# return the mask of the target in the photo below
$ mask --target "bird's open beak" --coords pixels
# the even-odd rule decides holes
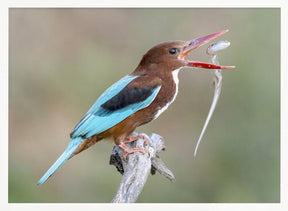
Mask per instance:
[[[227,32],[228,32],[228,30],[225,30],[215,33],[199,38],[192,40],[187,42],[187,46],[185,47],[183,51],[178,57],[180,59],[184,60],[185,55],[186,57],[189,53],[189,52],[207,43],[219,36]],[[209,69],[228,69],[235,68],[235,66],[221,66],[208,63],[198,62],[200,61],[185,60],[187,62],[186,66],[193,67],[197,67]]]

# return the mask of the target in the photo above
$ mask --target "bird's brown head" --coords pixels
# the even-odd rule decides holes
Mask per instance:
[[[234,68],[234,66],[220,66],[212,64],[195,61],[189,60],[184,59],[189,53],[191,51],[205,44],[219,36],[227,32],[229,30],[226,30],[215,33],[199,38],[189,41],[175,41],[165,42],[157,45],[150,49],[143,57],[137,69],[145,67],[145,69],[151,67],[152,70],[156,68],[152,68],[157,66],[157,70],[159,67],[163,67],[162,69],[173,71],[182,67],[197,67],[209,69],[227,69]]]
[[[185,66],[185,62],[183,59],[179,59],[179,55],[183,52],[185,47],[188,43],[184,41],[171,41],[169,42],[165,42],[157,45],[150,49],[143,57],[140,63],[141,66],[146,65],[144,66],[155,65],[162,65],[166,67],[166,68],[169,67],[169,69],[177,69],[181,67]]]

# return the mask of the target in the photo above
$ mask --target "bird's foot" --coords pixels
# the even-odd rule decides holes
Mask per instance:
[[[123,156],[124,159],[126,160],[128,154],[130,154],[136,152],[142,152],[144,155],[144,153],[148,153],[149,151],[146,149],[140,148],[142,147],[139,147],[135,148],[128,148],[128,151],[126,148],[125,151],[126,151]]]
[[[149,151],[148,150],[141,147],[131,148],[124,144],[127,143],[132,142],[139,139],[143,139],[146,145],[148,144],[148,140],[145,136],[141,135],[140,135],[133,137],[129,136],[123,141],[122,141],[120,145],[117,145],[125,151],[124,155],[123,156],[124,159],[126,160],[128,154],[130,154],[136,152],[142,152],[143,154],[145,153],[149,153]]]
[[[138,135],[133,137],[129,136],[123,141],[122,142],[123,144],[127,143],[132,142],[139,139],[143,139],[145,144],[147,145],[148,144],[148,140],[145,136],[141,135]]]

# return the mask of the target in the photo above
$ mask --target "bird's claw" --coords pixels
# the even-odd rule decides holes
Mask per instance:
[[[142,152],[143,154],[148,153],[150,152],[146,149],[139,147],[135,148],[129,148],[128,152],[127,150],[124,151],[126,151],[123,156],[124,160],[127,160],[127,155],[135,152]]]
[[[132,142],[139,139],[143,139],[144,141],[145,146],[149,145],[148,144],[148,140],[145,136],[141,135],[139,135],[134,137],[128,136],[124,141],[123,140],[119,146],[121,148],[125,151],[124,155],[123,156],[124,160],[126,160],[128,154],[130,154],[136,152],[142,152],[144,155],[144,153],[148,153],[150,152],[146,149],[141,147],[131,148],[124,144],[127,143]]]
[[[143,139],[145,144],[148,145],[148,139],[143,135],[138,135],[136,136],[132,136],[134,137],[130,136],[129,136],[123,141],[122,142],[123,144],[127,143],[132,142],[139,139]]]

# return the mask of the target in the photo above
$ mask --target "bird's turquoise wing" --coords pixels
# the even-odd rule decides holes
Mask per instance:
[[[139,77],[140,76],[136,76],[126,75],[118,81],[109,87],[97,100],[88,111],[87,114],[92,113],[94,113],[99,107],[100,106],[107,101],[117,94],[126,86],[133,80]]]
[[[123,78],[114,84],[103,93],[90,109],[71,134],[71,138],[75,138],[80,136],[85,138],[89,138],[94,135],[102,132],[114,126],[122,121],[134,113],[150,105],[160,90],[161,86],[150,86],[139,88],[126,88],[127,85],[133,80],[137,78],[137,76],[130,76],[128,75]]]

